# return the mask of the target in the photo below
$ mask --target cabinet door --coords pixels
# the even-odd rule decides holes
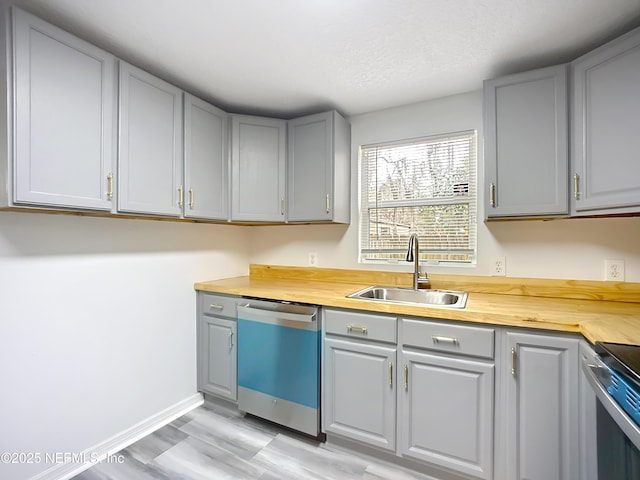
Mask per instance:
[[[506,336],[505,371],[506,405],[498,411],[507,416],[507,427],[506,446],[507,478],[511,480],[564,480],[578,477],[579,467],[578,448],[579,444],[578,433],[579,410],[578,405],[578,340],[565,338],[508,332]]]
[[[34,205],[111,210],[113,172],[115,148],[115,59],[109,54],[18,9],[13,9],[15,113],[14,203]]]
[[[568,214],[568,130],[567,77],[565,64],[487,81],[484,86],[485,179],[486,217],[515,216],[544,216]]]
[[[612,213],[621,213],[640,210],[640,167],[637,140],[640,123],[639,119],[640,105],[640,28],[580,58],[572,63],[574,95],[573,100],[572,173],[574,177],[573,213],[588,215],[603,209]]]
[[[119,211],[134,213],[173,216],[180,216],[184,199],[182,177],[182,91],[175,87],[133,66],[120,61],[120,100],[118,202]]]
[[[406,456],[421,460],[440,467],[474,477],[486,479],[493,478],[493,401],[494,367],[491,363],[444,357],[430,354],[402,351],[402,364],[404,380],[401,395],[401,453]]]
[[[338,223],[350,223],[350,153],[350,125],[336,110],[322,113],[303,117],[289,121],[288,128],[287,199],[288,197],[287,220],[291,222],[316,221],[332,221]]]
[[[185,92],[184,100],[185,104],[184,133],[185,193],[184,217],[189,217],[209,219],[228,219],[228,185],[229,181],[227,147],[228,143],[227,132],[227,114],[221,110]]]
[[[313,115],[289,121],[288,128],[288,163],[287,168],[288,200],[287,221],[313,221],[332,220],[333,185],[333,112],[326,112],[321,114]]]
[[[236,221],[283,222],[285,218],[285,172],[286,140],[286,121],[277,119],[239,115],[234,115],[232,119],[232,208],[231,219]]]
[[[326,431],[334,433],[387,450],[395,451],[396,414],[395,382],[396,377],[395,368],[396,348],[338,340],[333,338],[326,338],[325,343],[323,392],[325,397],[324,409]]]
[[[579,478],[582,480],[598,480],[597,429],[597,405],[598,401],[593,390],[584,374],[581,367],[582,363],[591,364],[596,363],[592,359],[598,356],[589,346],[586,341],[582,340],[579,347],[580,364],[579,385],[580,390],[579,395],[580,399],[579,408],[580,416],[579,421],[580,455],[580,474]]]
[[[200,349],[200,360],[199,378],[200,389],[204,392],[237,401],[237,361],[236,344],[237,322],[233,320],[222,319],[217,317],[201,316]]]

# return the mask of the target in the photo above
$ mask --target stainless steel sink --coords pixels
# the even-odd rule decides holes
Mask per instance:
[[[467,297],[467,293],[459,291],[435,290],[429,289],[419,290],[397,287],[372,286],[348,295],[347,298],[352,298],[393,303],[430,306],[444,308],[465,308]]]

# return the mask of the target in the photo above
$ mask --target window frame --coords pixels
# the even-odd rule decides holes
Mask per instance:
[[[420,263],[431,265],[442,265],[460,267],[475,267],[477,260],[477,235],[478,201],[477,184],[478,140],[477,129],[459,131],[425,136],[401,140],[361,145],[358,151],[358,185],[360,192],[359,198],[358,239],[358,264],[398,264],[401,260],[397,258],[379,259],[367,258],[367,254],[378,253],[399,253],[398,248],[379,249],[369,248],[368,241],[371,224],[369,211],[373,208],[432,207],[463,204],[468,206],[468,219],[467,223],[469,238],[469,249],[427,249],[423,247],[428,243],[420,235]],[[364,184],[367,179],[367,168],[364,164],[366,151],[375,148],[404,147],[412,145],[427,144],[450,141],[456,137],[461,138],[467,137],[470,142],[469,148],[468,185],[466,194],[455,194],[450,196],[415,199],[389,200],[378,202],[372,207],[368,199],[369,183]],[[467,260],[445,260],[432,258],[440,254],[457,255],[468,255]],[[413,232],[410,225],[409,232]]]

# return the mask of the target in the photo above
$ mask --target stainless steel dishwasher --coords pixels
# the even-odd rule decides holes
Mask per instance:
[[[317,306],[249,299],[243,299],[238,302],[237,346],[238,358],[238,406],[240,410],[313,436],[318,436],[320,432],[320,335],[319,310]]]

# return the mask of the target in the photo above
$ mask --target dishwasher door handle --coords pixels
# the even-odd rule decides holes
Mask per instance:
[[[299,313],[285,312],[274,310],[263,309],[253,306],[247,305],[243,306],[239,304],[237,308],[239,318],[244,318],[250,320],[254,319],[257,321],[261,321],[261,319],[272,320],[276,319],[281,320],[310,323],[315,321],[317,309],[309,306],[309,313]]]

